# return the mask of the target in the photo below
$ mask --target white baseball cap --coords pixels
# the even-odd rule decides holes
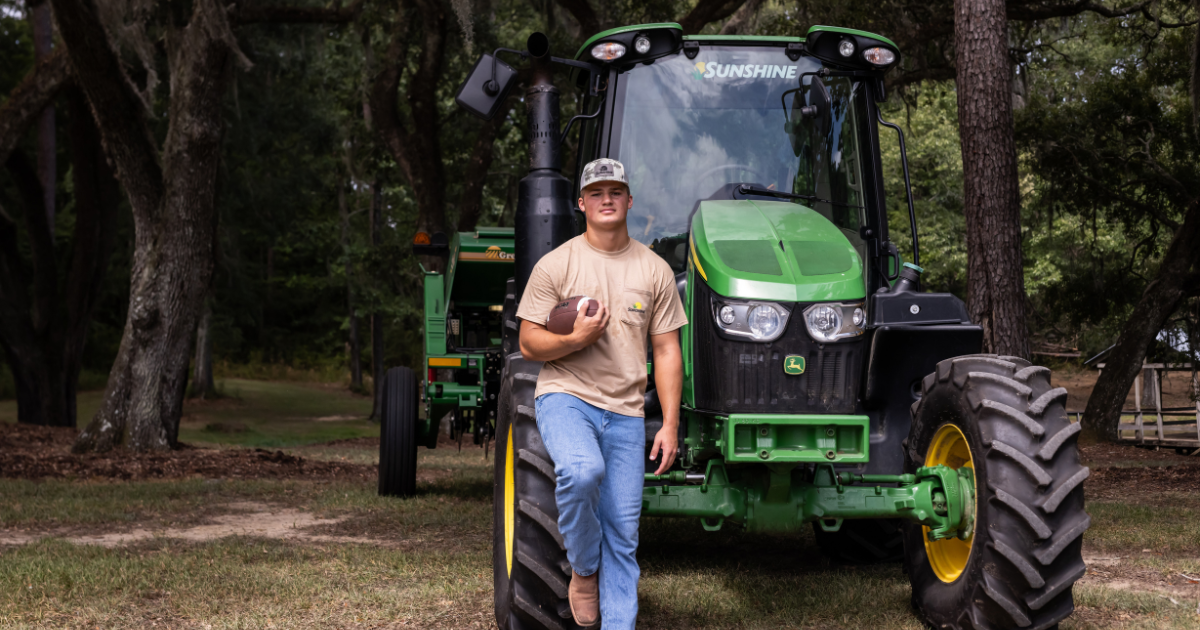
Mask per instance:
[[[629,183],[626,176],[624,167],[621,162],[608,158],[600,158],[585,165],[582,174],[580,187],[581,191],[588,186],[595,183],[608,181],[621,183],[628,187]]]

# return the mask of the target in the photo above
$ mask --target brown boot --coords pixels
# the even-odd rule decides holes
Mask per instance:
[[[568,598],[571,611],[576,623],[585,628],[595,627],[599,619],[599,598],[598,573],[594,573],[590,576],[581,576],[572,570],[572,578],[568,590]]]

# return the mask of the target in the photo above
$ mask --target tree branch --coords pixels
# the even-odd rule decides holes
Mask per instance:
[[[1078,15],[1085,12],[1092,12],[1107,18],[1124,17],[1143,11],[1151,4],[1152,0],[1146,0],[1124,8],[1112,9],[1088,0],[1081,0],[1067,4],[1046,5],[1021,2],[1015,3],[1011,2],[1007,4],[1006,13],[1009,20],[1027,21],[1042,20],[1060,17],[1068,17]]]
[[[599,19],[587,0],[556,0],[557,4],[568,11],[580,25],[580,31],[581,39],[585,39],[601,31]]]
[[[495,139],[500,128],[506,119],[506,115],[498,114],[490,120],[484,122],[477,136],[465,176],[460,200],[457,230],[461,232],[474,231],[481,212],[483,191],[489,169],[493,161]],[[512,97],[504,106],[507,110]]]
[[[71,69],[65,50],[60,49],[37,63],[11,93],[0,109],[0,163],[5,163],[9,155],[19,142],[21,136],[58,92],[69,81]]]
[[[109,159],[114,166],[134,208],[151,212],[160,205],[164,194],[162,171],[156,146],[146,122],[143,104],[127,78],[100,20],[95,0],[51,0],[54,17],[79,85],[86,95]]]
[[[251,7],[239,5],[231,10],[229,19],[236,24],[267,23],[300,23],[323,24],[349,23],[356,20],[361,12],[362,0],[356,0],[347,7],[338,6],[325,8],[309,7],[274,6]]]
[[[406,65],[408,44],[407,11],[412,7],[406,0],[398,7],[389,44],[377,73],[370,82],[368,98],[371,114],[371,122],[379,134],[385,146],[400,167],[407,181],[411,184],[414,178],[413,166],[408,154],[409,138],[398,113],[398,90],[403,71]],[[369,47],[369,40],[364,36],[364,46]]]
[[[699,0],[694,8],[686,16],[678,21],[685,34],[696,34],[709,23],[727,18],[740,8],[747,0]]]
[[[748,32],[750,27],[761,7],[764,0],[747,0],[743,6],[735,12],[731,18],[721,27],[720,34],[725,35],[735,35],[741,33]]]

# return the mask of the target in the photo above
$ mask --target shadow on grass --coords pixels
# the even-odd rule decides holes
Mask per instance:
[[[439,496],[464,500],[485,501],[491,502],[493,495],[493,481],[489,479],[460,479],[441,479],[425,483],[419,483],[416,489],[416,497],[434,497]]]
[[[793,534],[750,534],[729,526],[719,532],[705,532],[694,519],[643,519],[638,557],[643,570],[641,618],[653,627],[764,627],[821,625],[895,628],[920,627],[909,608],[910,589],[899,564],[857,566],[834,563],[821,554],[807,525]]]

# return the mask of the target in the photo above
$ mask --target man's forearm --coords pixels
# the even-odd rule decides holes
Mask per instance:
[[[674,350],[661,357],[655,355],[654,360],[654,373],[656,386],[663,413],[664,427],[678,427],[682,390],[683,370],[681,353],[676,345]]]
[[[557,335],[541,327],[522,321],[522,327],[520,337],[520,350],[525,359],[533,361],[553,361],[575,352],[579,349],[573,335]]]

